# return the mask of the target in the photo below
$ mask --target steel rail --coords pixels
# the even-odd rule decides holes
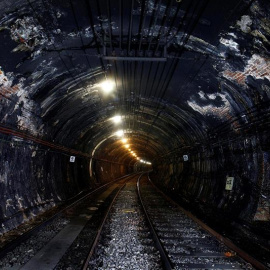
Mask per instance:
[[[206,231],[209,233],[221,243],[222,243],[235,252],[238,256],[244,260],[249,263],[257,269],[262,270],[266,270],[268,269],[264,264],[260,262],[250,255],[238,247],[229,239],[224,237],[200,220],[188,211],[184,209],[178,204],[159,189],[151,180],[148,173],[148,179],[149,181],[156,190],[169,202],[173,205],[175,206],[181,211],[195,222]]]
[[[123,176],[101,186],[93,190],[77,200],[59,211],[55,214],[39,224],[35,226],[12,241],[8,243],[2,248],[0,250],[0,259],[4,257],[7,253],[11,251],[19,245],[28,239],[33,235],[50,223],[58,217],[65,211],[73,207],[90,196],[94,194],[105,187],[125,178],[133,177],[133,174],[130,174]]]
[[[161,257],[161,259],[166,270],[170,270],[174,269],[174,267],[171,261],[168,256],[168,255],[159,238],[152,222],[148,214],[145,206],[143,202],[140,190],[140,181],[141,177],[145,174],[142,174],[138,179],[137,184],[137,188],[139,199],[141,203],[143,210],[149,225],[153,239],[155,243],[158,250],[159,250]]]
[[[105,214],[102,222],[99,227],[93,243],[90,250],[88,255],[83,264],[82,270],[86,270],[89,269],[88,266],[90,260],[94,252],[100,238],[103,228],[113,206],[115,201],[120,193],[126,185],[126,184],[129,179],[128,177],[125,182],[120,188],[115,195],[110,204]]]

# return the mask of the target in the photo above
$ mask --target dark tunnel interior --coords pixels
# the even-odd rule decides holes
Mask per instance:
[[[135,171],[151,170],[151,176],[156,185],[186,208],[222,233],[229,235],[244,246],[250,242],[255,250],[257,245],[270,249],[270,83],[270,2],[266,0],[229,0],[225,1],[207,0],[80,0],[1,0],[0,5],[0,164],[0,236],[37,215],[85,191]]]

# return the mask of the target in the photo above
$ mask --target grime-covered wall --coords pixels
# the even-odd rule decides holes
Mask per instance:
[[[33,96],[35,87],[26,87],[23,80],[19,82],[12,74],[0,70],[0,178],[0,234],[8,231],[29,219],[51,208],[56,205],[64,202],[86,190],[93,189],[100,185],[127,173],[127,169],[121,164],[113,164],[106,162],[96,162],[92,176],[90,176],[89,169],[91,147],[83,147],[84,144],[91,143],[95,146],[90,137],[84,140],[81,144],[76,142],[80,137],[80,125],[76,128],[71,125],[65,128],[65,124],[74,123],[79,124],[72,116],[77,114],[66,108],[78,108],[82,104],[79,99],[78,106],[62,106],[66,114],[58,116],[60,108],[51,113],[58,120],[53,120],[49,117],[42,117],[44,110],[44,102],[51,109],[50,102],[57,104],[58,99],[53,97],[44,100]],[[70,162],[70,156],[75,156],[75,162]]]
[[[121,177],[129,173],[130,171],[127,165],[121,164],[116,163],[102,160],[94,160],[93,163],[93,175],[97,184],[107,183],[111,181]]]
[[[84,191],[93,189],[103,184],[118,178],[128,173],[128,167],[122,164],[94,159],[93,164],[93,173],[91,178],[89,172],[89,165],[90,159],[79,155],[75,156],[74,163],[70,159],[70,154],[55,149],[49,148],[31,141],[9,134],[4,134],[0,133],[0,201],[0,234],[4,233],[16,227],[22,223],[51,208],[66,201]]]
[[[70,156],[62,152],[43,147],[32,142],[10,135],[6,135],[0,134],[0,165],[0,222],[1,224],[0,233],[5,232],[17,226],[25,221],[50,208],[57,204],[62,202],[84,190],[91,188],[91,183],[89,179],[88,167],[89,159],[77,157],[74,163],[70,163]]]
[[[40,116],[40,104],[32,100],[29,89],[25,89],[20,82],[14,82],[11,74],[6,74],[0,71],[0,139],[0,234],[5,232],[17,226],[23,222],[79,193],[83,190],[91,188],[94,184],[90,179],[89,174],[89,157],[68,152],[73,150],[57,144],[52,137],[48,125]],[[74,163],[70,163],[70,155],[75,155],[76,159]]]
[[[269,210],[269,202],[264,199],[269,198],[270,184],[270,157],[269,136],[266,131],[257,136],[246,136],[234,140],[196,148],[189,148],[184,151],[172,154],[163,158],[163,162],[156,164],[152,179],[165,190],[187,206],[206,218],[222,223],[243,222],[251,222],[255,220],[266,221],[270,221]],[[232,183],[228,187],[228,181]]]

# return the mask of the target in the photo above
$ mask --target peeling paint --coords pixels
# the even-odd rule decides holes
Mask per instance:
[[[2,183],[6,185],[7,185],[8,177],[8,171],[6,169],[3,173],[3,174],[0,175],[0,183]],[[7,169],[9,167],[5,168]]]
[[[222,73],[224,77],[228,78],[228,79],[236,81],[238,84],[245,85],[245,81],[247,77],[247,76],[251,76],[257,79],[262,79],[266,78],[269,82],[270,80],[270,60],[260,56],[261,55],[254,54],[248,61],[246,66],[244,70],[244,72],[238,71],[233,72],[235,71],[226,70]]]
[[[12,110],[7,114],[3,117],[3,120],[7,121],[9,116],[18,113],[19,114],[16,116],[17,120],[17,125],[19,129],[31,131],[33,135],[41,135],[43,132],[43,126],[38,124],[36,118],[31,112],[35,110],[35,105],[33,101],[29,96],[29,92],[23,88],[23,84],[24,78],[21,78],[18,84],[13,85],[14,77],[13,73],[8,73],[6,76],[2,70],[0,70],[0,100],[3,99],[11,98],[14,100],[15,104]],[[23,114],[19,113],[21,110],[23,110]]]
[[[12,82],[7,76],[6,77],[4,73],[0,68],[0,86],[3,87],[1,86],[7,87],[11,87],[12,83]]]
[[[236,42],[231,39],[220,38],[220,43],[232,50],[239,52],[239,46]]]
[[[15,194],[15,199],[16,197],[17,203],[19,208],[23,209],[23,203],[24,199],[17,194]]]
[[[218,107],[210,104],[208,105],[203,106],[198,104],[193,97],[191,100],[187,101],[187,104],[194,110],[202,114],[203,115],[211,115],[219,117],[220,119],[224,119],[225,113],[226,115],[231,112],[231,108],[230,103],[226,97],[226,96],[227,95],[218,93],[206,94],[202,95],[204,94],[201,90],[199,93],[201,100],[205,101],[206,97],[211,100],[216,100],[217,98],[221,98],[223,105],[222,105]]]
[[[31,88],[37,89],[42,86],[45,80],[50,78],[56,73],[58,69],[54,66],[53,65],[53,61],[49,60],[43,60],[36,68],[29,77],[32,81]]]
[[[203,100],[207,100],[206,96],[205,98],[205,93],[203,91],[199,91],[198,93],[202,101]]]
[[[4,70],[3,72],[0,68],[0,100],[3,98],[12,96],[12,95],[16,93],[20,90],[21,86],[21,84],[15,85],[13,85],[13,78],[12,73],[7,73],[9,74],[5,75]]]
[[[12,39],[18,43],[20,43],[13,51],[33,50],[36,46],[45,44],[49,45],[53,43],[53,41],[48,39],[47,35],[43,32],[43,27],[38,24],[34,19],[33,17],[25,17],[21,19],[17,19],[14,24],[10,27],[10,34]]]
[[[245,15],[243,16],[242,16],[240,21],[237,21],[236,25],[239,27],[240,27],[241,31],[245,33],[249,33],[251,30],[250,26],[252,25],[252,21],[250,17],[251,16]]]
[[[13,209],[15,209],[13,202],[14,201],[10,198],[6,200],[6,209],[10,208],[9,207]]]
[[[237,37],[235,33],[231,32],[230,32],[226,34],[236,39]]]

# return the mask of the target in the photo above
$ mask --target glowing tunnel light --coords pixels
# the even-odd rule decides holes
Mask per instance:
[[[114,123],[117,124],[121,123],[122,121],[122,117],[119,115],[117,115],[111,118]]]
[[[100,86],[104,93],[109,93],[114,89],[114,85],[113,81],[109,80],[106,80],[102,82],[101,81]]]
[[[144,160],[142,159],[137,159],[142,163],[148,165],[152,165],[152,163]]]
[[[124,131],[123,130],[119,130],[115,132],[115,135],[119,137],[122,137],[124,135]]]

